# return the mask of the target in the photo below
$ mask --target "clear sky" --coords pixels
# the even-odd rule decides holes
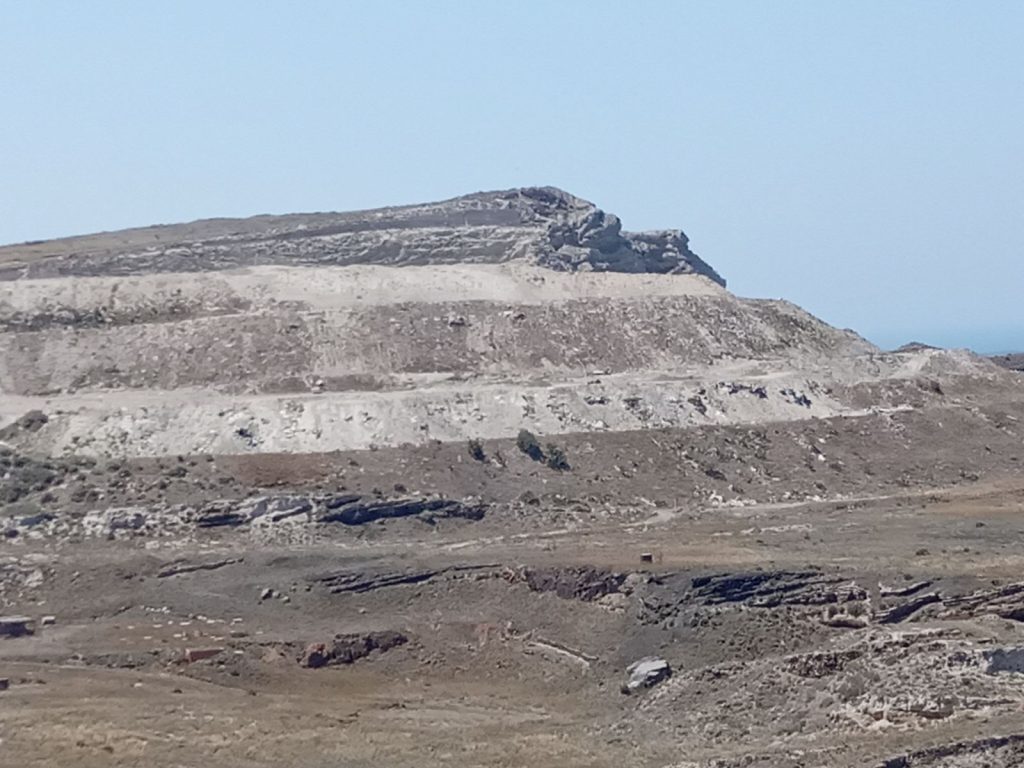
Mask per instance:
[[[769,2],[653,0],[441,0],[140,2],[0,0],[0,243],[207,217],[361,208],[438,199],[476,190],[547,184],[559,186],[621,216],[628,229],[679,227],[740,295],[789,298],[836,325],[854,328],[886,347],[912,339],[990,351],[1024,348],[1024,6],[1016,0],[773,0]]]

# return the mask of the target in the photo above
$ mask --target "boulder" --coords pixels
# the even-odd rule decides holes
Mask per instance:
[[[300,659],[300,664],[305,667],[310,668],[317,668],[328,665],[332,659],[331,653],[326,643],[312,643],[307,646]]]
[[[530,568],[525,566],[514,570],[509,570],[503,575],[509,582],[524,582],[531,590],[539,592],[552,592],[564,599],[574,599],[586,602],[596,601],[610,594],[619,593],[626,580],[627,574],[589,566],[561,568]]]
[[[668,662],[661,658],[653,657],[645,657],[634,662],[627,667],[628,679],[623,689],[624,693],[631,693],[643,689],[650,688],[671,677],[672,671]]]
[[[186,648],[184,655],[184,662],[191,663],[215,657],[224,651],[224,647],[210,647],[208,648]]]
[[[996,674],[1000,672],[1024,673],[1024,645],[1015,647],[999,648],[985,651],[983,655],[987,663],[986,672],[990,674]]]
[[[0,618],[0,637],[8,637],[13,638],[31,635],[35,633],[34,623],[31,618],[22,616],[6,616]]]

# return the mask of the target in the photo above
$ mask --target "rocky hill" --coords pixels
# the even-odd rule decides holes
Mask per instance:
[[[792,419],[845,413],[863,407],[850,389],[865,381],[899,381],[936,371],[988,375],[980,362],[932,350],[885,356],[852,332],[836,330],[786,302],[740,299],[725,291],[723,278],[690,250],[681,231],[626,234],[616,217],[558,189],[534,188],[471,195],[440,203],[344,214],[318,214],[205,221],[0,248],[0,424],[37,409],[50,417],[45,427],[25,437],[27,447],[48,452],[140,457],[183,453],[317,452],[514,435],[524,427],[545,434]]]
[[[616,217],[558,189],[535,188],[470,195],[439,203],[369,211],[212,220],[0,247],[0,764],[100,766],[538,765],[664,768],[773,768],[1021,765],[1024,695],[1024,557],[1024,401],[1021,375],[975,355],[912,344],[889,353],[784,301],[737,298],[679,231],[625,233]]]
[[[674,274],[701,274],[723,285],[725,281],[689,249],[687,237],[679,230],[636,233],[623,232],[620,220],[588,202],[549,186],[469,195],[437,203],[356,212],[260,216],[242,220],[214,219],[185,224],[153,227],[0,248],[0,280],[27,277],[133,275],[161,272],[208,271],[267,265],[339,266],[357,264],[400,266],[432,264],[494,264],[524,258],[555,270]]]

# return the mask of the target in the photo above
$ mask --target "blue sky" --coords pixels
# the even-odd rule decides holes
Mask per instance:
[[[215,216],[361,208],[442,198],[476,190],[538,184],[558,185],[620,215],[628,229],[682,227],[696,250],[743,295],[788,298],[838,326],[851,327],[886,347],[912,339],[989,350],[1024,348],[1024,3],[992,0],[818,0],[758,2],[467,0],[332,2],[63,2],[0,0],[0,243]]]

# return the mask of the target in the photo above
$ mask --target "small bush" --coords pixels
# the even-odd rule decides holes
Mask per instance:
[[[16,503],[25,496],[29,495],[31,491],[30,487],[18,481],[8,481],[0,490],[0,504]]]
[[[518,433],[517,440],[517,446],[519,450],[535,461],[544,461],[544,453],[536,436],[528,430],[523,429]]]
[[[480,440],[472,437],[468,442],[468,450],[469,454],[475,461],[482,462],[486,461],[486,455]]]
[[[546,463],[549,468],[558,471],[566,471],[571,469],[564,452],[560,447],[549,443],[546,450]]]

